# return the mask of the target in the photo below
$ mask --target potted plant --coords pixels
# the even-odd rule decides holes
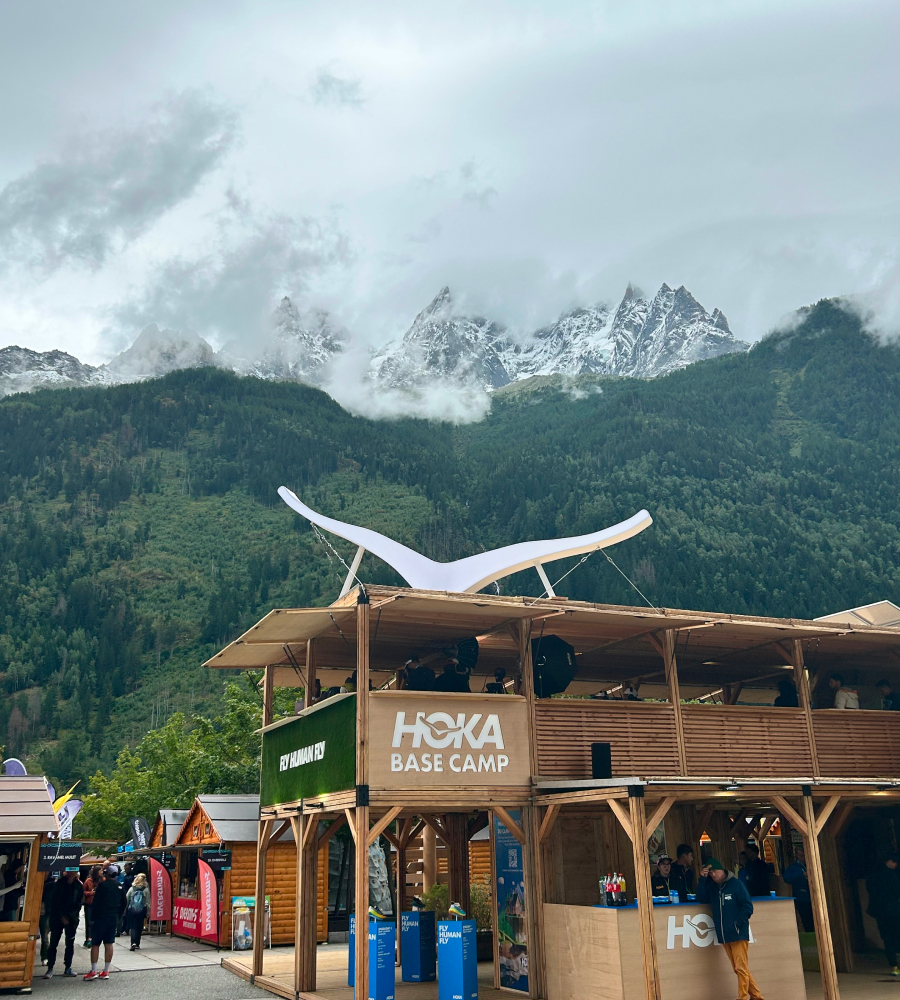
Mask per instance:
[[[493,941],[490,876],[485,875],[470,885],[470,906],[468,917],[476,921],[477,958],[479,962],[493,960]],[[447,920],[450,902],[448,885],[437,882],[421,895],[427,909],[435,911],[437,920]]]

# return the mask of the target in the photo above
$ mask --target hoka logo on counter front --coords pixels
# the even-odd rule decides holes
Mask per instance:
[[[326,741],[321,741],[280,756],[279,771],[283,771],[315,761],[323,759],[325,754]]]

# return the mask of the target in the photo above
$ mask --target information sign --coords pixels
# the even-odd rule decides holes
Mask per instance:
[[[53,872],[79,871],[80,860],[82,853],[82,842],[50,841],[40,846],[38,864],[38,871]]]
[[[476,924],[474,920],[438,921],[438,934],[437,951],[439,968],[438,991],[439,1000],[477,1000],[478,994]]]

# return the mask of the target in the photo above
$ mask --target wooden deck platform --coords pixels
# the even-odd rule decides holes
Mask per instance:
[[[347,945],[327,945],[317,949],[317,990],[313,993],[300,993],[301,1000],[353,1000],[354,992],[347,984]],[[256,978],[255,985],[288,1000],[294,1000],[293,979],[294,949],[290,945],[267,950],[264,955],[264,975]],[[438,982],[422,983],[405,983],[400,981],[400,972],[398,968],[396,987],[396,1000],[438,1000]],[[479,963],[479,1000],[508,1000],[510,993],[493,987],[493,963]],[[245,979],[250,980],[252,954],[236,953],[222,960],[222,967]]]

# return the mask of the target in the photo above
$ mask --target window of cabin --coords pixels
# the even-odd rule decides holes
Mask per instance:
[[[197,880],[198,876],[198,851],[194,850],[180,851],[179,892],[179,896],[183,898],[194,899],[198,898]]]

